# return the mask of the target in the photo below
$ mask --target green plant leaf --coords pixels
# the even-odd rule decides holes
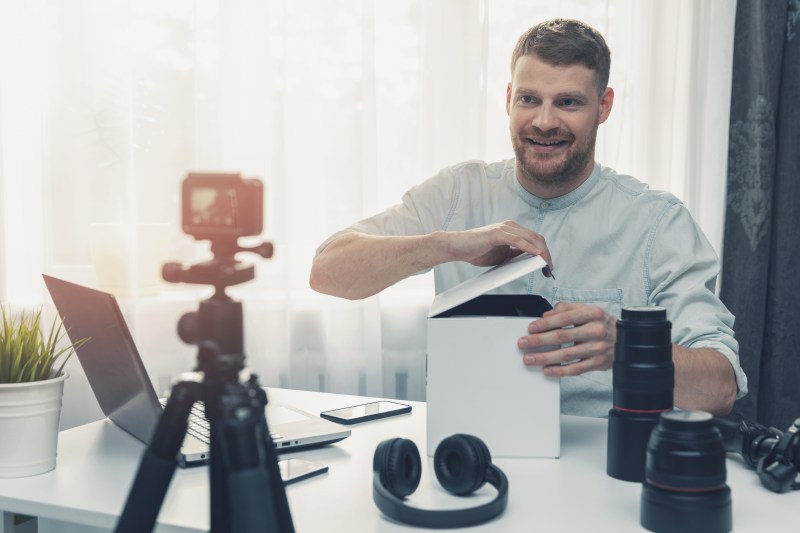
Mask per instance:
[[[90,339],[83,339],[71,344],[59,319],[55,318],[50,326],[46,337],[42,330],[42,308],[30,314],[23,311],[17,319],[3,306],[2,311],[2,326],[0,330],[0,383],[17,383],[39,381],[61,376],[65,365],[76,349]]]

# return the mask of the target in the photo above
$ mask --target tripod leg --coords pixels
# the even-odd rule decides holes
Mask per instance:
[[[232,533],[255,533],[270,532],[293,533],[294,528],[284,487],[280,476],[274,444],[270,436],[265,414],[266,395],[252,376],[246,388],[239,384],[235,394],[229,388],[223,403],[225,412],[220,425],[222,459],[225,465],[231,528]]]
[[[153,529],[170,482],[177,465],[177,456],[187,430],[187,422],[193,403],[200,398],[202,390],[200,382],[182,381],[174,386],[164,411],[160,417],[150,444],[144,453],[124,509],[115,529],[115,533],[142,533]]]
[[[226,484],[226,469],[222,459],[223,453],[220,443],[221,438],[214,419],[210,418],[211,429],[210,434],[209,486],[210,506],[210,530],[215,533],[230,533],[230,504]]]

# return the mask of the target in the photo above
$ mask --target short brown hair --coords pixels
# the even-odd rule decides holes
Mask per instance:
[[[511,67],[512,75],[518,59],[525,55],[534,55],[548,64],[559,66],[567,66],[579,64],[597,72],[599,95],[607,88],[610,69],[610,51],[603,37],[598,31],[581,21],[558,18],[540,23],[530,29],[519,38],[512,54]]]

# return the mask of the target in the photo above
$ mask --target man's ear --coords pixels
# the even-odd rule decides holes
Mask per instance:
[[[510,108],[512,89],[511,82],[509,82],[507,86],[506,103],[506,108],[507,114],[510,114]]]
[[[599,112],[599,123],[605,122],[609,116],[613,106],[614,96],[614,92],[611,87],[607,87],[604,92],[600,99]]]

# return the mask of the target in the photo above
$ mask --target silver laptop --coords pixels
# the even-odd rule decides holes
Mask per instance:
[[[75,351],[103,413],[117,425],[144,443],[149,444],[163,407],[148,376],[114,295],[46,275],[42,275],[67,332],[73,342],[86,338],[91,339]],[[270,402],[267,406],[266,416],[277,452],[284,452],[336,442],[350,436],[351,430],[295,408]],[[182,467],[207,462],[209,456],[208,425],[203,415],[202,404],[196,403],[178,460]]]

